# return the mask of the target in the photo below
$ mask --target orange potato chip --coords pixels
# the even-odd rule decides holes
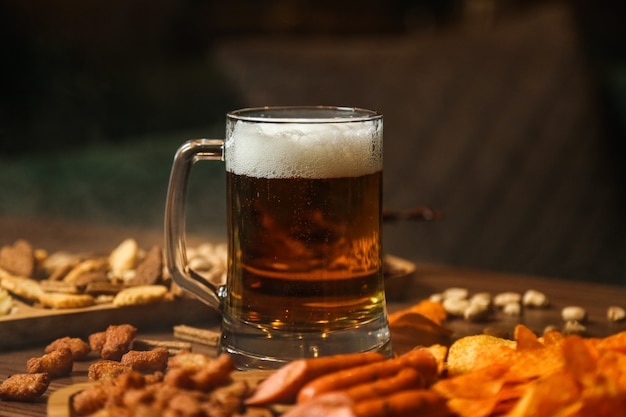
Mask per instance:
[[[475,399],[455,398],[451,399],[447,404],[450,410],[460,417],[486,417],[491,416],[497,404],[497,399],[493,397],[491,398]]]
[[[515,356],[512,361],[508,376],[508,380],[512,382],[525,382],[554,372],[562,368],[564,364],[564,360],[563,356],[558,349],[546,348],[541,349],[535,349],[516,352]]]
[[[560,332],[555,330],[551,330],[553,331],[545,332],[543,336],[538,339],[545,346],[561,346],[565,339],[565,336]]]
[[[577,402],[580,396],[580,391],[578,386],[570,374],[563,372],[559,372],[537,380],[533,383],[529,384],[524,394],[513,408],[507,415],[507,417],[523,417],[527,416],[540,417],[552,417],[565,408],[571,407],[576,410],[579,406]]]
[[[620,352],[626,354],[626,331],[624,331],[605,338],[597,341],[596,346],[598,350],[612,350]]]
[[[563,352],[566,368],[577,377],[581,379],[588,375],[593,374],[597,367],[597,357],[594,353],[584,341],[582,337],[574,335],[566,339],[563,345]]]
[[[438,393],[446,397],[459,397],[469,399],[473,398],[476,399],[494,397],[500,392],[506,381],[504,377],[508,370],[508,366],[500,364],[494,364],[479,369],[472,372],[441,380],[435,383],[432,387]]]
[[[599,358],[597,365],[597,371],[601,378],[608,381],[613,381],[617,389],[626,392],[626,355],[625,355],[618,352],[610,351]]]
[[[445,363],[447,355],[448,350],[447,346],[442,345],[438,344],[434,344],[426,348],[432,353],[435,358],[437,365],[438,374],[440,375],[444,372],[445,368]]]
[[[581,407],[579,412],[576,416],[611,417],[622,416],[626,415],[626,396],[623,391],[619,392],[607,391],[605,387],[598,386],[591,389],[587,389],[582,392],[582,398],[580,399]]]
[[[454,342],[449,348],[447,364],[449,375],[455,375],[462,374],[495,363],[508,363],[515,352],[516,342],[511,340],[505,339],[483,334],[472,336],[464,337]]]
[[[438,344],[448,344],[452,331],[434,322],[428,318],[418,313],[412,312],[408,312],[396,317],[390,327],[392,343],[397,354],[403,354],[413,349],[417,346],[426,346]]]
[[[448,367],[452,359],[451,377],[437,382],[432,388],[449,399],[449,407],[461,417],[473,415],[481,417],[505,415],[509,417],[593,417],[626,416],[626,331],[603,339],[583,338],[577,335],[565,336],[559,332],[548,332],[539,338],[525,326],[517,326],[514,341],[476,336],[459,339],[451,346],[448,356]],[[461,372],[454,376],[454,371]]]
[[[538,339],[536,335],[528,328],[522,325],[515,326],[514,337],[517,343],[517,350],[534,349],[545,347]]]
[[[440,325],[447,319],[447,314],[441,303],[435,302],[428,300],[424,300],[408,308],[389,315],[389,325],[395,325],[398,320],[402,319],[402,316],[411,313],[415,313],[425,317],[435,323]]]

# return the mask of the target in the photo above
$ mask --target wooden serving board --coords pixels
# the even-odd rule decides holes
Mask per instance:
[[[87,382],[85,383],[79,383],[62,388],[56,391],[49,397],[47,405],[47,417],[73,417],[71,405],[72,397],[97,382]],[[246,380],[251,386],[255,386],[274,371],[257,371],[256,370],[243,372],[237,371],[232,374],[233,381]]]
[[[151,304],[117,307],[109,303],[82,308],[64,309],[50,309],[36,307],[17,301],[17,311],[5,316],[0,316],[0,350],[5,350],[28,346],[45,345],[58,338],[70,335],[74,337],[86,337],[90,334],[104,330],[111,324],[130,324],[143,330],[147,330],[167,328],[179,324],[193,324],[200,323],[204,326],[219,325],[220,317],[219,313],[197,300],[189,298],[179,298],[172,301],[163,301]]]

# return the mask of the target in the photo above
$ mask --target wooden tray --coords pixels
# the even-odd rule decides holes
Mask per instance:
[[[69,335],[73,337],[86,337],[90,334],[105,330],[110,324],[131,324],[143,331],[170,327],[179,324],[193,324],[200,323],[204,326],[219,324],[220,318],[219,313],[197,300],[190,298],[181,298],[171,301],[164,301],[152,304],[116,307],[109,303],[82,308],[68,309],[47,309],[35,307],[16,301],[18,305],[18,311],[7,316],[0,316],[0,350],[37,345],[46,345],[55,339]]]
[[[46,344],[57,338],[70,335],[74,337],[85,337],[95,332],[104,330],[108,325],[128,323],[143,330],[164,329],[179,324],[200,324],[204,326],[218,325],[220,321],[220,314],[194,298],[186,298],[164,301],[152,304],[120,307],[116,307],[109,303],[82,308],[68,309],[52,309],[35,307],[16,301],[18,308],[16,312],[5,316],[0,316],[0,350]],[[386,295],[389,300],[399,300],[406,296],[407,285],[410,285],[416,268],[415,264],[391,255],[385,255],[385,279]]]
[[[384,255],[385,273],[385,290],[387,301],[401,301],[406,299],[410,292],[406,290],[411,287],[414,277],[416,269],[416,265],[410,261],[390,255]]]

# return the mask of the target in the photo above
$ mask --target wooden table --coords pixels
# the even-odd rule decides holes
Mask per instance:
[[[552,302],[548,309],[535,310],[527,309],[521,317],[517,318],[495,314],[488,322],[470,323],[462,319],[450,319],[445,325],[455,332],[454,337],[480,333],[487,326],[498,325],[512,330],[517,323],[524,323],[536,332],[542,332],[547,325],[561,326],[560,312],[563,306],[579,305],[585,308],[589,314],[587,325],[589,336],[602,336],[626,330],[626,322],[616,323],[609,323],[606,317],[606,310],[609,305],[626,305],[626,288],[596,285],[588,283],[568,282],[550,279],[453,268],[444,266],[427,264],[418,264],[414,275],[398,283],[403,291],[392,288],[390,292],[395,296],[388,304],[390,312],[398,311],[433,293],[438,292],[450,287],[464,287],[469,289],[471,293],[487,291],[493,294],[505,291],[515,291],[522,292],[528,289],[535,289],[546,293]],[[47,393],[36,403],[0,402],[0,415],[9,417],[36,416],[45,416],[47,400],[52,393],[60,388],[73,384],[87,381],[87,370],[90,362],[79,362],[75,366],[72,376],[53,380]],[[0,352],[0,378],[4,379],[11,374],[25,371],[26,362],[29,358],[43,355],[43,345],[30,348]],[[147,338],[172,339],[172,328],[145,330],[139,329],[139,336]],[[199,345],[194,345],[195,350],[211,353],[211,350]],[[396,297],[406,293],[404,300]]]
[[[588,335],[599,337],[626,330],[626,322],[609,323],[606,317],[606,308],[611,305],[626,307],[626,287],[613,287],[580,282],[570,282],[553,279],[462,269],[439,265],[417,263],[415,272],[412,276],[389,281],[388,308],[391,313],[407,307],[422,299],[451,287],[466,287],[471,293],[487,291],[493,294],[505,291],[523,292],[529,289],[535,289],[543,292],[552,300],[548,309],[524,311],[523,317],[509,317],[495,313],[488,322],[470,323],[462,319],[449,319],[445,326],[454,331],[453,338],[481,333],[486,326],[499,326],[511,331],[517,323],[525,324],[538,334],[548,325],[562,326],[560,312],[563,307],[570,305],[580,305],[587,310],[589,318],[587,323]],[[142,248],[155,244],[162,244],[162,232],[92,225],[77,225],[72,223],[29,219],[4,218],[0,216],[0,245],[9,244],[20,238],[26,238],[38,247],[53,250],[107,252],[128,237],[135,237]],[[45,416],[48,398],[59,388],[87,381],[87,370],[90,362],[79,362],[75,366],[72,376],[53,380],[46,394],[36,403],[0,402],[0,417]],[[25,372],[28,358],[42,356],[45,344],[10,350],[0,344],[0,381],[12,374]],[[152,326],[144,327],[144,322],[140,324],[138,337],[164,339],[173,339],[171,322],[153,320]],[[203,325],[217,327],[217,319],[208,313],[199,317],[213,317]],[[103,326],[102,317],[85,324]],[[194,345],[193,350],[212,352],[202,345]],[[0,334],[0,338],[16,337],[16,334]],[[192,318],[186,318],[188,324],[198,324],[197,316],[195,323],[191,323]],[[193,235],[190,244],[195,244]],[[99,327],[92,332],[103,330]]]

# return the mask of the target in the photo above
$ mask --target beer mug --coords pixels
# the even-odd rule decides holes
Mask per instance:
[[[238,369],[274,369],[293,359],[378,350],[390,356],[391,348],[385,301],[381,239],[383,143],[383,120],[381,114],[366,109],[335,107],[265,107],[239,110],[227,114],[225,140],[198,139],[186,142],[177,151],[172,167],[165,214],[166,257],[172,277],[178,285],[222,313],[219,351],[231,354]],[[228,265],[226,285],[216,288],[191,269],[187,263],[185,243],[185,205],[187,184],[192,164],[204,160],[225,161],[227,182],[227,209]]]

